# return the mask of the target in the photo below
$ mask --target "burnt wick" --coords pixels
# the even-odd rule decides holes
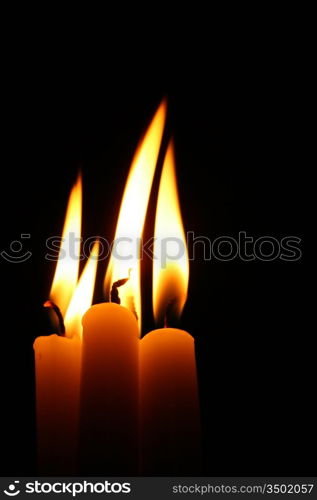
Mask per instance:
[[[110,294],[110,302],[115,303],[120,305],[121,304],[121,300],[119,294],[118,288],[124,285],[130,278],[130,276],[132,269],[129,269],[128,274],[129,276],[126,278],[120,279],[113,283]]]
[[[178,323],[177,312],[178,301],[177,298],[171,299],[167,306],[166,309],[164,317],[164,328],[168,328],[168,327]]]
[[[59,332],[58,335],[63,336],[65,335],[65,327],[63,317],[61,312],[59,308],[55,303],[50,300],[48,300],[43,304],[45,308],[47,308],[51,310],[56,314],[58,321],[59,328]]]

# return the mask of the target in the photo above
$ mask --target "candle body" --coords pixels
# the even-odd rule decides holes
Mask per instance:
[[[36,384],[36,404],[37,426],[38,460],[39,472],[44,475],[71,475],[76,473],[77,467],[79,419],[79,398],[81,355],[81,341],[77,339],[70,339],[55,335],[44,337],[39,337],[34,341]]]
[[[81,473],[93,475],[133,475],[137,473],[138,441],[138,342],[138,326],[135,316],[127,309],[112,303],[94,304],[83,317],[83,356],[82,371],[80,441],[81,465]]]
[[[140,425],[141,447],[141,474],[146,475],[198,475],[200,471],[201,455],[200,423],[198,393],[194,344],[194,339],[186,331],[168,328],[152,331],[140,341]]]

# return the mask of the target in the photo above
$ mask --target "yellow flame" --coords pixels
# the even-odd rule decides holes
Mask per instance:
[[[178,197],[175,164],[173,144],[171,140],[168,147],[164,161],[161,177],[156,212],[154,241],[153,252],[154,256],[153,263],[153,305],[155,320],[160,323],[165,318],[169,308],[172,308],[174,314],[180,316],[187,298],[187,294],[189,275],[189,267],[188,254],[179,201]]]
[[[126,284],[118,288],[121,304],[136,314],[141,329],[141,304],[140,281],[140,240],[142,236],[146,213],[156,165],[164,128],[166,113],[166,103],[164,100],[159,107],[153,119],[135,153],[127,180],[120,210],[112,253],[105,279],[105,292],[109,293],[113,283],[119,280],[130,277]]]
[[[96,274],[99,251],[99,242],[96,241],[91,252],[88,260],[85,266],[71,300],[65,316],[65,331],[66,337],[73,338],[82,338],[82,325],[81,321],[84,314],[90,307],[92,303]]]
[[[79,174],[76,182],[70,194],[62,236],[62,241],[60,246],[59,257],[50,293],[50,298],[59,308],[63,316],[64,315],[77,284],[79,267],[80,238],[81,236],[82,187],[81,175]]]

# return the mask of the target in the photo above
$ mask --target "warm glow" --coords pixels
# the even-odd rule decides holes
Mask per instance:
[[[153,304],[155,320],[162,323],[166,318],[169,312],[174,316],[179,317],[186,301],[189,275],[189,268],[188,253],[178,197],[173,144],[170,142],[164,161],[159,190],[155,223],[153,273]]]
[[[142,236],[144,223],[153,179],[165,123],[166,111],[166,104],[164,100],[157,111],[143,139],[140,143],[134,156],[126,184],[118,220],[115,238],[115,242],[105,279],[105,292],[109,293],[114,282],[126,278],[130,275],[130,279],[118,289],[121,305],[126,307],[136,314],[141,326],[141,304],[140,281],[140,240]]]
[[[82,187],[81,176],[79,175],[77,181],[73,187],[69,199],[68,204],[60,248],[59,257],[50,294],[50,298],[59,308],[63,316],[64,316],[73,294],[78,280],[81,227],[82,197]]]
[[[92,251],[82,273],[67,310],[64,322],[65,324],[65,331],[66,337],[73,338],[82,338],[82,325],[81,321],[84,314],[91,306],[93,297],[95,282],[99,251],[99,243],[97,240],[94,244]]]

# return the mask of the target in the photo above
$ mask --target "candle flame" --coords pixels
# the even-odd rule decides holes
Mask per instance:
[[[164,161],[160,182],[157,205],[155,223],[154,245],[153,250],[154,255],[153,264],[153,305],[155,320],[159,323],[165,321],[169,312],[178,318],[181,314],[187,298],[187,294],[189,275],[189,265],[188,254],[179,201],[177,187],[173,141],[170,141]]]
[[[98,259],[99,251],[99,242],[96,241],[91,252],[88,260],[85,266],[78,283],[73,295],[66,313],[64,322],[65,326],[66,337],[73,338],[82,338],[82,325],[81,321],[84,314],[91,306],[93,297],[95,282]]]
[[[77,284],[79,268],[79,257],[80,247],[82,207],[82,184],[81,175],[79,174],[76,182],[71,191],[68,203],[62,236],[57,265],[50,293],[50,298],[59,308],[64,317],[68,306]]]
[[[166,103],[164,100],[160,105],[145,134],[137,149],[133,159],[125,188],[119,215],[113,248],[105,279],[105,293],[109,294],[114,283],[129,277],[126,283],[118,289],[121,304],[131,310],[136,315],[141,329],[141,303],[140,280],[140,240],[142,236],[146,213],[164,128],[166,113]]]

